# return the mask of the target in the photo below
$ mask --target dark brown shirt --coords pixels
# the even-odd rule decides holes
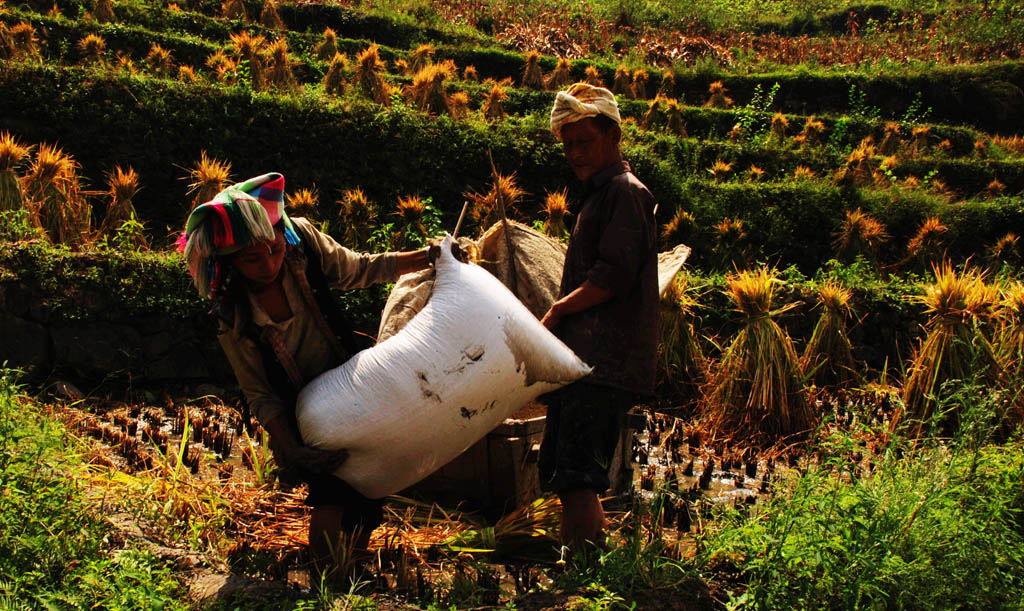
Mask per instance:
[[[595,369],[585,382],[624,389],[642,395],[653,395],[659,331],[656,225],[653,214],[655,202],[652,194],[631,172],[628,163],[623,161],[595,175],[587,183],[587,193],[582,202],[571,210],[576,216],[568,247],[561,284],[561,296],[565,296],[589,280],[595,285],[612,293],[610,300],[589,309],[563,317],[554,332],[587,363]]]

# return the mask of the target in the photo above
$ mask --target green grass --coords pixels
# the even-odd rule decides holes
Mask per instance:
[[[146,608],[183,609],[181,588],[168,567],[159,563],[151,554],[128,543],[121,542],[103,518],[102,510],[87,498],[79,478],[85,468],[75,451],[80,449],[57,422],[20,391],[17,372],[4,368],[0,373],[0,607],[13,609],[72,608],[137,609]]]
[[[915,448],[899,437],[871,448],[864,439],[882,439],[864,427],[832,434],[814,449],[818,462],[776,483],[777,493],[749,513],[737,510],[724,511],[702,537],[703,557],[711,571],[733,576],[730,584],[735,608],[776,609],[786,608],[989,609],[1019,608],[1024,592],[1024,444],[1019,437],[1004,445],[991,445],[991,410],[1002,398],[977,386],[962,385],[948,397],[967,411],[960,436],[943,444],[932,440]]]

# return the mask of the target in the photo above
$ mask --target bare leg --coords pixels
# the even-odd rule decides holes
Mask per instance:
[[[562,504],[561,538],[564,545],[578,545],[587,540],[603,548],[605,535],[603,530],[605,525],[605,515],[597,493],[588,488],[567,491],[559,496]]]
[[[336,552],[339,548],[339,541],[341,537],[341,527],[344,508],[339,505],[325,505],[312,508],[309,525],[308,540],[313,559],[318,571],[326,572],[340,561],[336,556]]]

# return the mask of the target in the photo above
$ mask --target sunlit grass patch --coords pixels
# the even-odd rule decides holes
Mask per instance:
[[[0,521],[0,602],[43,608],[148,608],[184,609],[182,586],[172,576],[170,569],[129,541],[120,540],[98,507],[86,497],[77,478],[85,475],[80,453],[82,448],[71,440],[60,425],[20,391],[15,371],[1,370],[0,376]]]

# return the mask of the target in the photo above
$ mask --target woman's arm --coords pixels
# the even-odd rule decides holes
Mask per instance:
[[[411,251],[396,253],[397,266],[399,275],[402,275],[427,268],[439,255],[440,249],[438,245],[433,245],[427,248]]]

